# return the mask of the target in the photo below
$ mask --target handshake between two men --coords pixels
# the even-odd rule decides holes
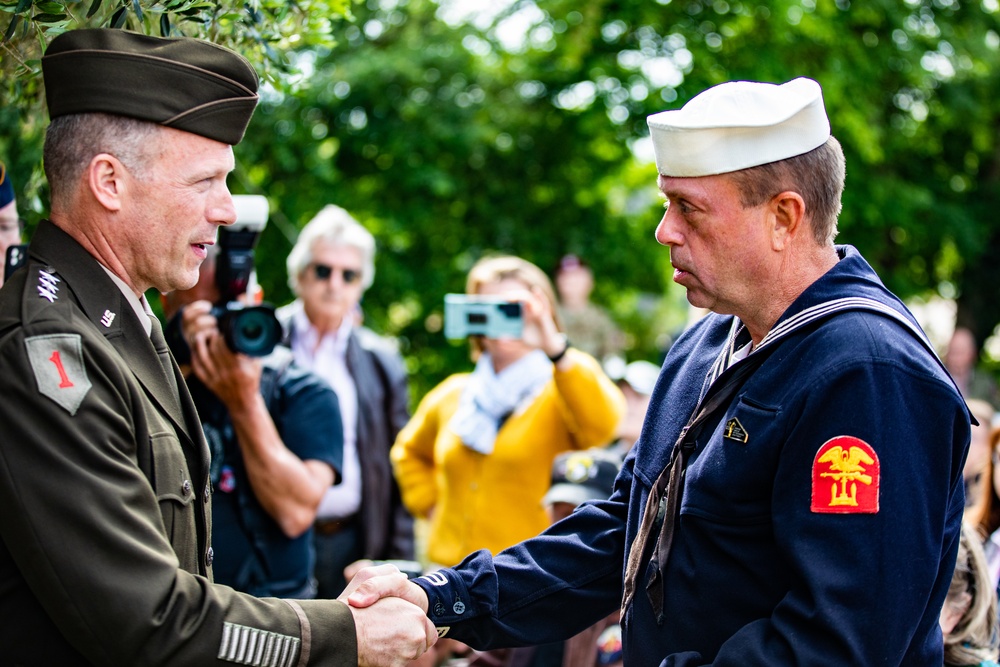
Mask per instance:
[[[358,645],[358,667],[403,667],[420,656],[434,645],[438,637],[436,629],[427,616],[428,600],[425,592],[390,563],[360,569],[337,599],[350,607],[355,622]]]

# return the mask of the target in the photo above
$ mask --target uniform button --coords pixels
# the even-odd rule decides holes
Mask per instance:
[[[185,496],[191,493],[192,487],[190,480],[184,480],[182,484],[182,492]]]
[[[207,551],[206,558],[206,563],[208,567],[212,566],[214,559],[214,549],[210,546]]]
[[[454,613],[459,614],[459,615],[463,614],[466,608],[465,604],[460,600],[459,600],[454,603],[453,608]]]
[[[206,485],[204,492],[204,496],[205,504],[209,502],[211,494],[211,482],[209,481]]]
[[[442,603],[439,600],[434,607],[434,612],[436,616],[445,616],[446,610]]]

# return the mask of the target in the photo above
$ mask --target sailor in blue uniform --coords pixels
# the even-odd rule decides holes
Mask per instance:
[[[479,648],[549,642],[574,634],[621,605],[625,665],[940,665],[944,656],[938,618],[954,566],[963,509],[962,468],[970,433],[968,409],[915,320],[853,247],[833,245],[844,179],[843,151],[831,134],[819,84],[807,78],[780,85],[733,81],[705,91],[680,109],[651,116],[649,124],[667,208],[655,237],[670,248],[675,281],[686,287],[691,304],[713,310],[674,343],[664,364],[643,428],[608,500],[588,503],[544,533],[495,556],[477,551],[456,567],[427,574],[399,592],[426,608],[439,633]],[[381,593],[375,581],[358,589],[351,604],[362,605]]]

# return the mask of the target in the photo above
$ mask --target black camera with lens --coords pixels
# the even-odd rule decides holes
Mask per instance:
[[[215,281],[220,297],[211,312],[218,319],[218,327],[230,350],[252,356],[267,356],[282,339],[282,328],[275,315],[274,306],[266,303],[256,306],[247,306],[239,301],[239,297],[246,293],[253,277],[254,263],[254,249],[267,222],[269,210],[266,198],[259,195],[237,195],[233,197],[237,212],[236,222],[230,226],[219,228],[218,247],[215,270]]]

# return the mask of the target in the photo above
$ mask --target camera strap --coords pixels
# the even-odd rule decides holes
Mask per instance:
[[[259,595],[273,596],[278,591],[287,591],[293,586],[302,586],[301,582],[269,582],[270,565],[267,556],[269,551],[262,509],[259,504],[251,501],[253,492],[248,484],[237,485],[236,490],[240,521],[250,546],[250,550],[236,577],[236,588]],[[280,416],[277,412],[278,387],[286,371],[293,362],[294,356],[288,348],[278,346],[271,354],[264,358],[259,390],[264,400],[267,411],[280,434]]]

